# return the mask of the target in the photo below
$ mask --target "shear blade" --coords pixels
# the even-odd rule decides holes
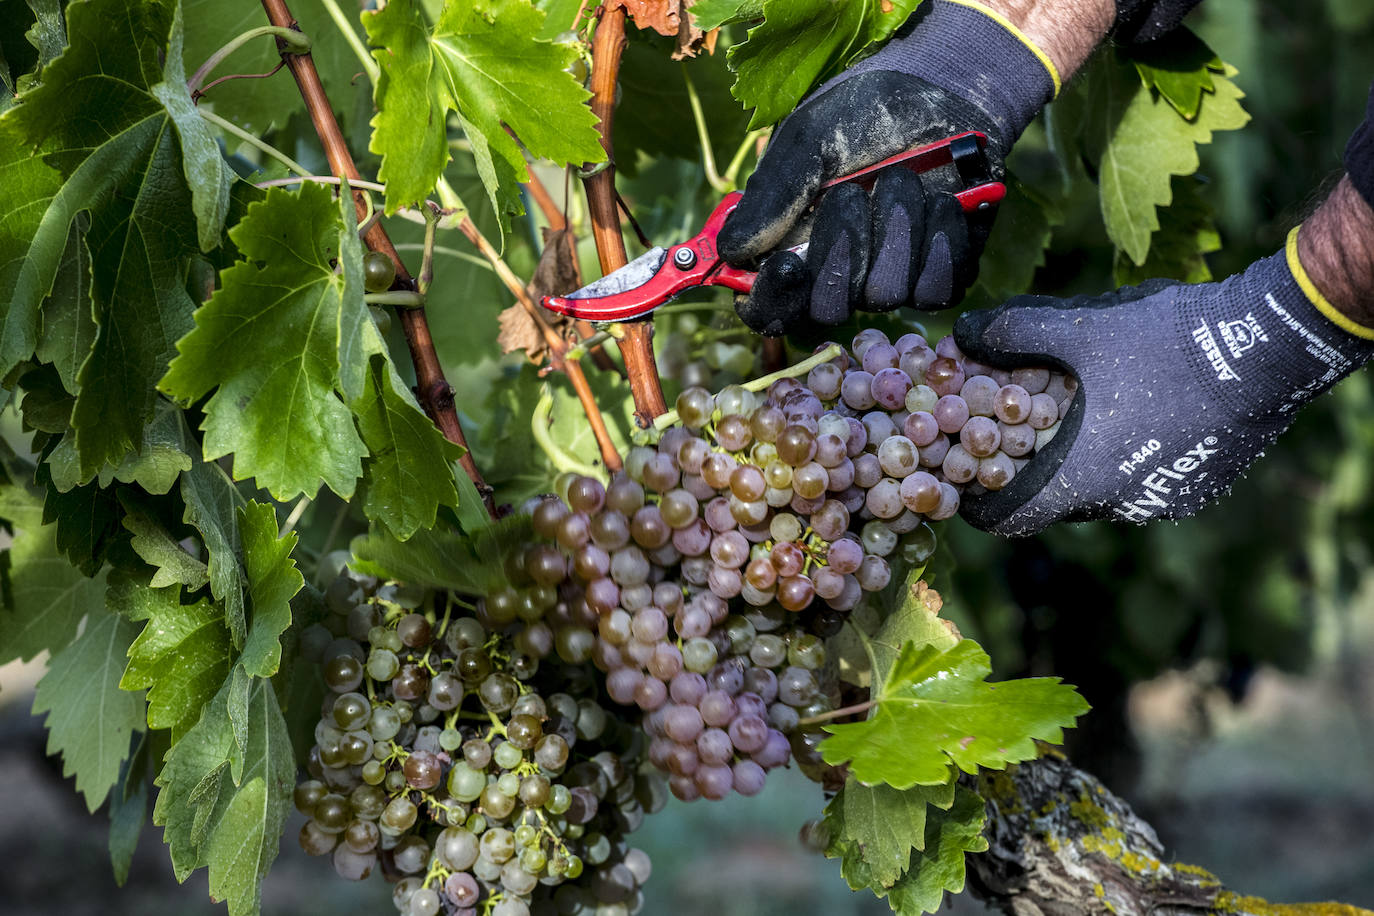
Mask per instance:
[[[587,299],[604,298],[620,294],[644,285],[655,276],[665,263],[667,256],[667,249],[660,247],[654,247],[620,268],[568,295],[567,299]]]

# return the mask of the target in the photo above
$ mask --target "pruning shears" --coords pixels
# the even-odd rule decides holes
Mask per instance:
[[[709,216],[702,230],[693,238],[667,248],[655,247],[616,270],[566,296],[543,296],[542,305],[555,312],[594,322],[624,321],[649,316],[655,309],[691,288],[710,285],[723,286],[743,294],[750,291],[758,274],[731,266],[720,256],[716,243],[717,234],[743,195],[737,191],[726,195]],[[984,133],[969,131],[889,157],[868,167],[824,183],[822,191],[842,183],[856,183],[868,191],[881,171],[898,166],[919,173],[952,163],[966,186],[955,194],[965,213],[988,210],[1006,197],[1005,185],[988,179],[987,163],[982,153],[988,139]],[[789,249],[805,257],[807,242]]]

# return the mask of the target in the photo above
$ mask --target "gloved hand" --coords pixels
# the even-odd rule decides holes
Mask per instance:
[[[782,122],[717,240],[723,255],[734,266],[747,267],[772,250],[801,242],[797,227],[824,183],[897,154],[969,130],[980,130],[990,138],[985,152],[993,181],[1003,178],[1003,161],[1013,141],[1058,89],[1058,77],[1047,57],[1011,27],[981,8],[955,0],[931,0],[884,48],[819,88]],[[784,249],[763,260],[751,296],[736,303],[740,316],[754,330],[776,337],[808,319],[829,326],[846,320],[855,308],[883,312],[905,305],[934,310],[955,304],[974,278],[992,214],[979,214],[971,226],[951,192],[963,187],[954,166],[944,166],[919,175],[898,168],[885,171],[870,194],[849,184],[826,191],[811,220],[806,260]]]
[[[1296,410],[1374,356],[1374,332],[1354,324],[1323,299],[1298,262],[1295,228],[1286,249],[1221,282],[1192,285],[1156,280],[1096,297],[1019,296],[994,309],[961,315],[953,329],[957,344],[975,360],[1002,367],[1056,364],[1074,373],[1081,383],[1055,437],[1000,491],[965,498],[960,511],[974,526],[1005,535],[1030,535],[1059,520],[1078,521],[1105,517],[1137,522],[1192,515],[1218,495],[1288,426]]]

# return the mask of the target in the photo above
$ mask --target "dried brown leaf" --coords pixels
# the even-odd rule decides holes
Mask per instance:
[[[568,229],[554,230],[545,229],[545,246],[538,265],[526,289],[533,301],[537,303],[546,295],[561,295],[577,290],[582,284],[575,254],[575,238]],[[504,309],[498,316],[499,327],[498,344],[504,354],[523,349],[535,364],[542,362],[547,354],[546,342],[537,324],[519,303]],[[571,320],[546,311],[543,317],[561,336],[568,337],[571,329]]]

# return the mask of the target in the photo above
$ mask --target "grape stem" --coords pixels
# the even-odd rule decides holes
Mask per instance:
[[[626,45],[625,27],[626,11],[622,5],[611,9],[603,6],[593,39],[590,107],[598,119],[607,166],[583,178],[593,234],[603,275],[620,268],[628,262],[618,211],[612,150],[612,130],[617,82],[622,53]],[[625,323],[625,337],[618,342],[624,360],[635,406],[635,421],[642,428],[649,428],[655,419],[667,411],[652,346],[653,328],[651,321],[642,320]]]
[[[805,360],[791,366],[744,383],[740,386],[752,392],[763,392],[777,380],[805,375],[814,368],[839,356],[844,352],[843,346],[836,343],[828,346]],[[677,410],[672,410],[658,417],[653,424],[654,429],[661,431],[666,429],[678,422]]]
[[[370,55],[348,19],[339,7],[336,0],[321,0],[322,4],[358,59],[371,83],[375,85],[379,78],[379,67]]]
[[[623,462],[611,438],[580,361],[567,359],[568,343],[549,323],[542,308],[536,305],[524,285],[470,218],[465,217],[458,223],[458,228],[490,263],[499,277],[539,330],[549,353],[552,367],[565,373],[579,400],[597,443],[603,463],[610,472],[622,470]]]
[[[816,724],[842,717],[866,712],[878,704],[878,701],[871,700],[844,707],[801,719],[797,722],[799,726]]]
[[[390,290],[385,292],[375,293],[368,293],[364,295],[365,302],[370,305],[391,305],[403,308],[421,308],[426,304],[424,294],[419,292],[407,290]]]
[[[309,170],[280,150],[234,124],[204,109],[197,109],[198,116],[274,159],[301,177],[297,178],[283,179],[260,183],[257,187],[265,187],[275,184],[292,184],[307,180],[319,180],[310,175]]]
[[[568,471],[604,480],[604,473],[600,470],[581,463],[561,449],[553,440],[549,433],[552,407],[554,402],[551,391],[546,384],[531,414],[531,431],[538,445],[548,456],[555,469],[561,472]]]
[[[424,308],[400,309],[398,317],[406,338],[416,376],[416,395],[421,406],[447,439],[463,448],[459,463],[482,495],[488,514],[495,518],[496,509],[492,494],[475,463],[459,420],[454,400],[454,390],[446,379],[439,361]],[[353,182],[361,179],[310,54],[290,53],[286,41],[278,37],[278,46],[295,80],[334,175]],[[410,288],[413,281],[381,222],[374,222],[368,229],[364,239],[369,248],[386,254],[395,264],[399,288]],[[260,0],[271,25],[278,28],[298,32],[296,21],[284,0]],[[355,207],[361,219],[369,211],[365,192],[354,190]]]
[[[311,49],[311,40],[307,35],[293,28],[270,25],[248,30],[236,36],[212,54],[193,74],[187,82],[187,88],[194,100],[200,98],[202,84],[211,71],[236,50],[260,37],[273,36],[278,39],[278,47],[283,53],[296,55],[309,53]]]

